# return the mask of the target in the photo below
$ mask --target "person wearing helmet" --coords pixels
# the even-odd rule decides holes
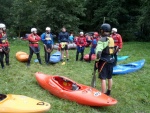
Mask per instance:
[[[84,51],[86,43],[86,39],[83,32],[80,32],[80,35],[77,39],[76,45],[77,45],[76,59],[77,62],[78,60],[79,53],[81,53],[81,56],[80,61],[84,61],[83,60]]]
[[[106,94],[109,95],[110,95],[111,90],[112,86],[112,81],[113,65],[114,60],[112,56],[112,55],[114,51],[114,41],[110,36],[111,26],[107,23],[105,23],[101,25],[100,31],[101,35],[101,39],[98,42],[96,48],[96,58],[95,63],[94,70],[97,69],[98,69],[99,77],[101,81],[101,92]],[[106,93],[106,90],[106,79],[108,79],[108,89]]]
[[[121,51],[122,47],[123,44],[121,35],[117,33],[117,28],[112,28],[111,35],[111,36],[114,40],[115,46],[114,59],[115,57],[114,66],[118,65],[117,64],[117,57],[119,52]]]
[[[36,28],[32,28],[31,30],[31,34],[28,35],[29,47],[29,57],[27,62],[27,66],[30,66],[30,62],[34,52],[37,56],[37,58],[40,64],[42,64],[41,61],[40,55],[40,51],[39,44],[38,44],[40,40],[40,38],[37,34],[37,29]]]
[[[68,49],[69,37],[69,33],[67,32],[65,27],[63,27],[61,32],[59,33],[58,38],[58,42],[60,47],[61,55],[62,59],[61,57],[61,61],[63,61],[64,53],[64,49],[66,52],[67,61],[69,61],[69,56]]]
[[[9,43],[7,39],[7,36],[5,30],[6,32],[6,28],[5,24],[1,23],[0,24],[0,57],[1,67],[4,68],[4,64],[3,59],[5,54],[5,59],[6,65],[9,65],[9,51],[10,51],[9,47]]]
[[[50,27],[46,27],[45,31],[46,29],[46,32],[41,35],[41,39],[44,45],[45,59],[46,64],[48,64],[50,59],[50,55],[53,50],[53,43],[54,45],[53,39],[53,35],[51,33],[51,28]]]
[[[99,36],[98,32],[94,32],[93,37],[91,43],[91,47],[89,55],[89,64],[91,62],[91,58],[92,54],[95,54],[95,49],[97,45],[98,39],[99,41]]]

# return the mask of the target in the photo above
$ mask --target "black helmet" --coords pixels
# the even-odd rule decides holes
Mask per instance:
[[[105,32],[110,32],[111,31],[111,27],[110,24],[106,23],[105,23],[101,25],[101,30],[103,30]]]

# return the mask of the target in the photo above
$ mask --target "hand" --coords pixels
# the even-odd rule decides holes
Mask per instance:
[[[96,67],[97,69],[98,67],[98,62],[95,63]]]
[[[117,51],[120,52],[122,50],[120,49]]]

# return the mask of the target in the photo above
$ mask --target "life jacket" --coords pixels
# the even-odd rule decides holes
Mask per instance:
[[[84,44],[84,37],[79,37],[78,40],[79,44]]]
[[[52,38],[50,34],[46,33],[45,34],[45,39],[48,38],[48,40],[46,40],[47,45],[48,44],[52,44]]]
[[[0,42],[1,44],[5,44],[7,41],[7,37],[5,33],[2,33],[0,38]]]
[[[107,37],[106,40],[107,42],[109,39],[109,43],[108,45],[104,50],[103,48],[102,54],[107,55],[112,55],[114,52],[114,41],[112,37]]]

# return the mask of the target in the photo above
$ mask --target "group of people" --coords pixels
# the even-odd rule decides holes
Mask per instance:
[[[110,95],[111,90],[112,86],[112,78],[113,68],[117,63],[117,57],[118,53],[122,48],[122,39],[121,35],[117,33],[117,29],[116,28],[112,28],[112,30],[110,25],[106,23],[105,23],[100,26],[100,34],[97,33],[99,32],[94,32],[94,33],[92,37],[88,35],[85,36],[83,31],[82,30],[76,38],[74,38],[73,33],[70,34],[67,32],[65,27],[63,27],[61,32],[59,33],[58,37],[58,41],[61,53],[62,59],[61,57],[61,61],[64,61],[64,50],[66,53],[66,60],[69,61],[69,57],[68,46],[69,43],[75,42],[77,46],[76,53],[76,61],[78,61],[79,53],[81,53],[81,56],[80,61],[83,61],[84,51],[85,47],[87,43],[87,39],[89,38],[90,45],[89,60],[90,63],[92,54],[96,54],[96,58],[94,66],[94,69],[98,69],[99,77],[101,81],[101,89],[102,93],[107,93],[105,94]],[[53,36],[51,33],[51,29],[50,27],[46,27],[45,31],[41,36],[37,35],[37,31],[36,27],[31,29],[31,34],[28,35],[29,47],[29,57],[27,62],[27,66],[30,66],[30,62],[33,55],[35,53],[40,64],[42,64],[40,53],[39,41],[42,41],[44,46],[45,58],[45,63],[47,64],[49,63],[50,55],[53,50],[54,41],[53,40]],[[0,24],[0,60],[2,68],[4,68],[4,64],[3,62],[4,54],[6,57],[6,65],[9,65],[9,51],[10,51],[8,42],[6,32],[5,33],[6,28],[5,24]],[[108,88],[106,88],[106,79],[108,79]]]

